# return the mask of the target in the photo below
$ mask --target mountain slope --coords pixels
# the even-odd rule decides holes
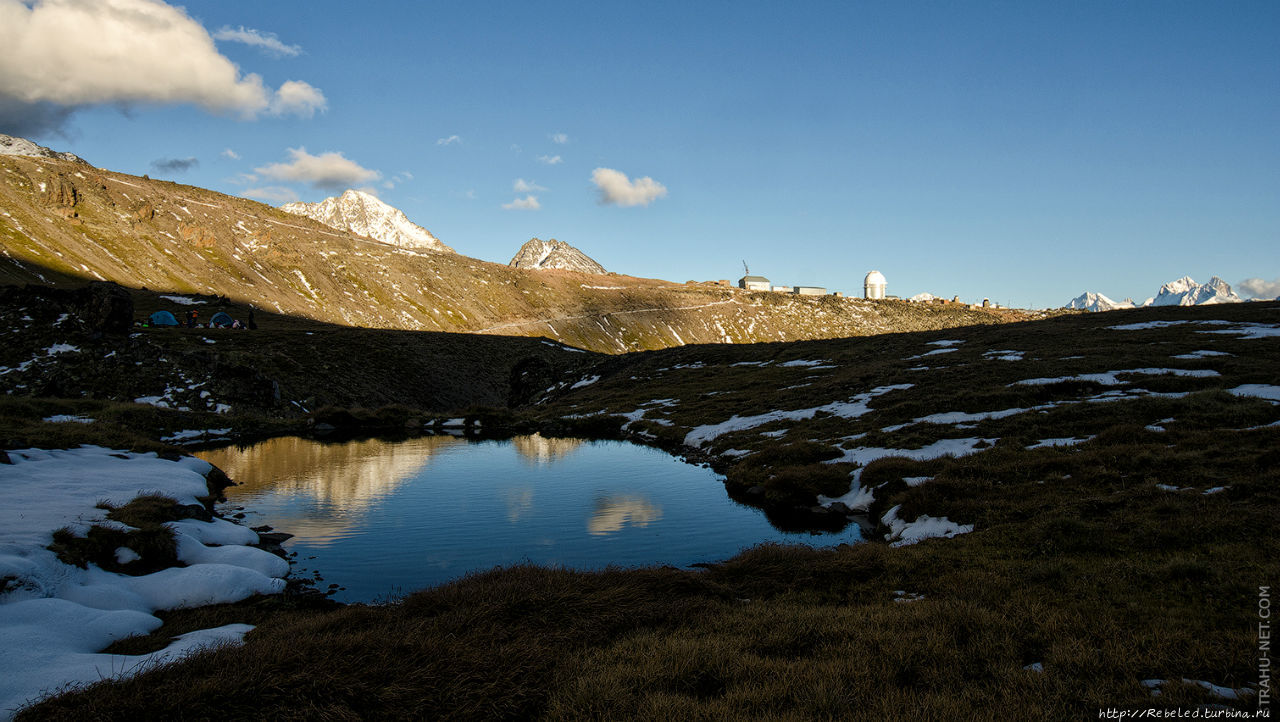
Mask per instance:
[[[279,207],[284,211],[310,218],[333,228],[368,237],[398,247],[449,252],[454,250],[438,239],[426,229],[411,222],[403,212],[362,191],[348,189],[341,196],[328,198],[318,203],[289,203]]]
[[[537,270],[555,269],[576,271],[583,273],[602,275],[607,273],[605,268],[572,245],[553,239],[545,241],[534,238],[524,244],[508,265],[515,268]]]
[[[680,284],[621,276],[589,276],[569,271],[529,271],[446,253],[398,247],[347,232],[256,202],[194,187],[118,173],[56,158],[0,155],[0,282],[78,284],[88,280],[111,280],[133,288],[222,296],[283,314],[351,326],[547,337],[581,348],[614,353],[699,343],[742,343],[840,337],[1026,320],[1038,314],[841,298],[746,292],[707,284]]]

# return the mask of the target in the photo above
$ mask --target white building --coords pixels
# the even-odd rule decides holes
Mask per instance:
[[[795,286],[792,292],[797,295],[826,295],[826,289],[822,287],[800,286]]]
[[[771,282],[765,277],[759,276],[747,275],[739,280],[739,288],[758,291],[767,291],[771,290]]]
[[[885,276],[877,270],[873,270],[866,275],[864,282],[864,297],[867,299],[884,299],[887,291],[887,282]]]

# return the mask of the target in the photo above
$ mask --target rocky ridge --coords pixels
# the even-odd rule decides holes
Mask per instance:
[[[515,268],[535,270],[557,269],[574,271],[584,273],[602,275],[608,273],[604,267],[581,251],[570,244],[554,239],[547,241],[534,238],[524,244],[512,259],[508,265]]]
[[[64,160],[89,165],[86,161],[72,153],[54,151],[47,147],[39,145],[29,140],[0,133],[0,155],[9,155],[50,158]]]

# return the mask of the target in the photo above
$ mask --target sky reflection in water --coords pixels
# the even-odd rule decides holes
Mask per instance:
[[[343,601],[371,601],[452,580],[472,571],[528,562],[579,569],[670,564],[676,566],[726,559],[746,547],[765,542],[835,544],[859,540],[856,524],[837,534],[787,534],[773,528],[760,511],[730,501],[719,476],[654,449],[621,442],[589,442],[532,435],[505,441],[472,442],[449,436],[428,436],[397,442],[366,440],[330,444],[292,437],[272,439],[240,450],[233,447],[199,452],[241,485],[226,490],[230,506],[245,506],[246,525],[266,524],[296,536],[284,546],[299,555],[295,575],[319,570],[326,581],[347,588],[334,597]]]

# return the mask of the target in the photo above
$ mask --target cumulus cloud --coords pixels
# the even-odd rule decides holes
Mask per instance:
[[[543,191],[547,191],[548,189],[529,181],[527,181],[522,178],[518,178],[513,184],[513,190],[518,193],[526,193]]]
[[[591,180],[600,189],[600,203],[624,206],[648,206],[652,201],[667,196],[667,187],[647,176],[631,180],[622,172],[607,168],[596,168],[592,174]]]
[[[303,81],[285,81],[273,96],[268,106],[268,112],[273,115],[296,115],[301,117],[312,118],[317,111],[323,111],[327,109],[327,101],[320,90]]]
[[[567,134],[563,133],[553,133],[550,137],[553,142],[554,143],[563,145],[569,143],[569,138]]]
[[[537,158],[537,160],[548,165],[556,165],[564,162],[560,155],[549,156],[547,155],[542,155]]]
[[[1273,281],[1267,281],[1261,278],[1254,278],[1244,279],[1238,285],[1239,290],[1251,298],[1268,299],[1280,298],[1280,277]]]
[[[229,148],[226,148],[219,154],[223,157],[233,160],[239,160],[241,156],[233,150]]]
[[[152,161],[150,165],[154,169],[161,172],[170,173],[179,173],[184,172],[198,165],[198,159],[194,157],[175,159],[163,158]]]
[[[255,172],[265,177],[278,180],[308,183],[317,188],[329,190],[339,190],[379,180],[382,176],[380,172],[362,167],[356,162],[346,158],[341,152],[328,152],[317,155],[310,154],[303,148],[288,148],[289,162],[277,163],[255,168]]]
[[[541,206],[535,195],[527,195],[524,199],[517,198],[510,202],[502,205],[502,208],[508,210],[539,210]]]
[[[245,190],[240,194],[244,197],[259,200],[277,205],[296,201],[300,200],[298,194],[290,188],[278,186],[270,186]]]
[[[438,146],[447,146],[459,144],[461,143],[461,137],[455,134],[447,137],[440,138],[436,141]]]
[[[249,120],[264,114],[299,114],[308,116],[325,107],[321,91],[301,81],[289,81],[273,92],[256,73],[242,74],[236,65],[219,53],[210,34],[183,9],[158,0],[0,0],[0,97],[0,125],[25,132],[58,130],[76,108],[101,104],[193,104],[212,112],[237,114]]]
[[[269,33],[250,28],[241,27],[234,29],[228,26],[224,26],[216,31],[212,36],[214,40],[236,42],[245,44],[260,49],[267,54],[273,57],[294,57],[300,55],[302,51],[301,47],[297,45],[286,45],[273,33]]]

